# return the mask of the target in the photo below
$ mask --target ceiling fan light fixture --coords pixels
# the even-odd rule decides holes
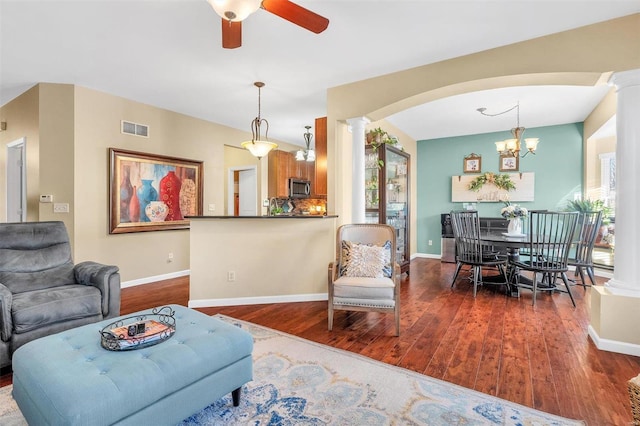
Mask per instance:
[[[261,4],[261,0],[207,0],[208,2],[217,14],[224,19],[233,22],[239,22],[245,19],[259,8]]]

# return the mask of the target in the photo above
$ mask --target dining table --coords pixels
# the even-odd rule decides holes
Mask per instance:
[[[520,249],[527,247],[531,242],[529,235],[525,234],[513,234],[506,232],[492,231],[482,231],[480,234],[480,241],[486,245],[492,247],[498,251],[503,251],[499,249],[506,249],[508,258],[507,273],[508,278],[507,287],[508,294],[513,297],[519,297],[519,286],[532,287],[533,283],[531,279],[520,274],[518,270],[512,264],[519,259],[520,253]],[[490,282],[493,277],[486,277],[483,281]]]

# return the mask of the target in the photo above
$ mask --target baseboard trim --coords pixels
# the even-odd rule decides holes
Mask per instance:
[[[184,276],[190,275],[190,270],[185,270],[181,271],[178,271],[166,274],[159,275],[133,280],[121,282],[121,288],[125,288],[132,287],[145,284],[153,283],[159,281],[176,278]]]
[[[412,258],[410,259],[421,258],[440,259],[441,259],[441,255],[424,253],[416,253],[410,257]]]
[[[189,308],[202,308],[222,306],[252,305],[259,304],[285,303],[317,301],[325,301],[329,299],[327,293],[320,293],[318,294],[281,295],[277,296],[247,297],[222,299],[209,299],[189,300],[188,305]]]
[[[588,328],[588,333],[597,348],[601,350],[635,356],[640,356],[640,345],[623,342],[600,338],[594,328],[590,324]]]

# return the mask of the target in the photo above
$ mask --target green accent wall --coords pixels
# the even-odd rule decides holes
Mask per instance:
[[[462,203],[451,203],[451,177],[463,174],[463,158],[473,152],[482,156],[482,173],[489,172],[499,173],[499,157],[493,142],[510,138],[510,131],[428,140],[417,141],[417,252],[424,254],[441,255],[441,233],[440,214],[464,208]],[[570,124],[526,129],[524,137],[538,137],[540,141],[535,155],[529,154],[524,158],[520,158],[519,172],[535,172],[535,184],[534,202],[517,202],[529,209],[563,210],[568,200],[574,199],[574,194],[582,194],[583,158],[583,123]],[[503,203],[497,202],[475,203],[481,217],[499,217]],[[432,240],[432,246],[428,245],[428,240]]]

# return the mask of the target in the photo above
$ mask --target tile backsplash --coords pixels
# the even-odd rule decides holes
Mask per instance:
[[[283,208],[286,213],[291,213],[299,215],[305,214],[316,215],[322,215],[326,214],[326,199],[316,199],[312,198],[304,199],[299,199],[279,198],[277,200],[278,206]]]

